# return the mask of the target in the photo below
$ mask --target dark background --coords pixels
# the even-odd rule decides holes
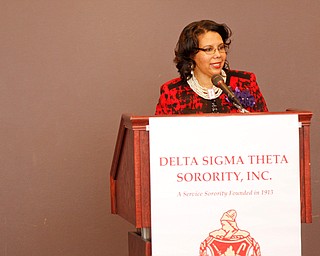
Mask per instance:
[[[320,197],[319,188],[319,121],[320,29],[320,1],[273,0],[265,1],[248,0],[239,1],[144,0],[136,1],[85,0],[52,1],[1,0],[0,5],[0,186],[0,256],[112,256],[127,255],[127,232],[135,229],[119,217],[110,214],[109,171],[121,114],[153,115],[159,94],[159,85],[178,75],[172,61],[174,48],[181,30],[193,20],[208,19],[227,23],[234,31],[229,60],[232,68],[254,72],[271,111],[282,111],[289,107],[313,111],[311,143],[313,202],[313,224],[302,224],[303,256],[318,256],[320,250],[319,227]]]

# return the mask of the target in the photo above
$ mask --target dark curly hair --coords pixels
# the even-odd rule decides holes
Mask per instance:
[[[181,79],[186,80],[192,77],[191,72],[193,68],[196,64],[193,59],[197,52],[199,51],[195,48],[199,47],[198,37],[202,34],[211,31],[219,33],[223,41],[226,45],[230,45],[231,41],[230,39],[232,32],[230,28],[225,24],[220,24],[210,20],[202,20],[193,22],[186,26],[181,33],[175,49],[175,56],[174,61],[178,70],[180,74]],[[225,62],[223,69],[229,69],[229,66],[227,62]]]

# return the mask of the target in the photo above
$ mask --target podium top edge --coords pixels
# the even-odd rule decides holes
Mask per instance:
[[[307,111],[303,110],[304,111],[289,109],[288,110],[280,112],[261,112],[239,113],[214,113],[194,114],[172,115],[160,115],[140,116],[132,114],[122,114],[121,121],[126,128],[134,128],[138,130],[143,129],[148,125],[149,125],[149,118],[158,117],[178,117],[176,118],[183,117],[201,117],[224,116],[239,116],[272,115],[280,115],[295,114],[299,115],[299,121],[302,122],[310,122],[311,119],[313,114],[311,111]]]
[[[288,109],[284,111],[281,111],[260,112],[236,113],[211,113],[191,114],[183,114],[153,115],[138,115],[131,113],[123,113],[122,116],[124,118],[128,118],[133,120],[154,117],[179,117],[194,116],[198,117],[199,116],[223,116],[252,115],[263,115],[292,114],[301,114],[312,115],[313,113],[312,111],[306,110]]]

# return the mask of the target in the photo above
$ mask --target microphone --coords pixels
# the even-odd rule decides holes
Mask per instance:
[[[212,76],[211,80],[213,84],[214,85],[222,90],[227,96],[232,103],[242,112],[249,112],[243,108],[238,98],[234,95],[233,91],[229,89],[229,88],[225,83],[221,75],[217,74],[217,75]]]
[[[241,104],[237,97],[234,94],[224,82],[224,81],[221,75],[216,75],[212,76],[211,80],[214,85],[219,88],[226,94],[230,101],[235,103],[240,106],[241,106]]]

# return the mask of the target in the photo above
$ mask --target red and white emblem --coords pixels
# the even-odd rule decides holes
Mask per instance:
[[[240,230],[237,225],[236,220],[237,212],[234,210],[230,210],[225,212],[220,220],[221,224],[221,228],[210,233],[208,237],[201,243],[199,256],[261,256],[260,247],[258,243],[251,237],[249,232],[244,230]]]

